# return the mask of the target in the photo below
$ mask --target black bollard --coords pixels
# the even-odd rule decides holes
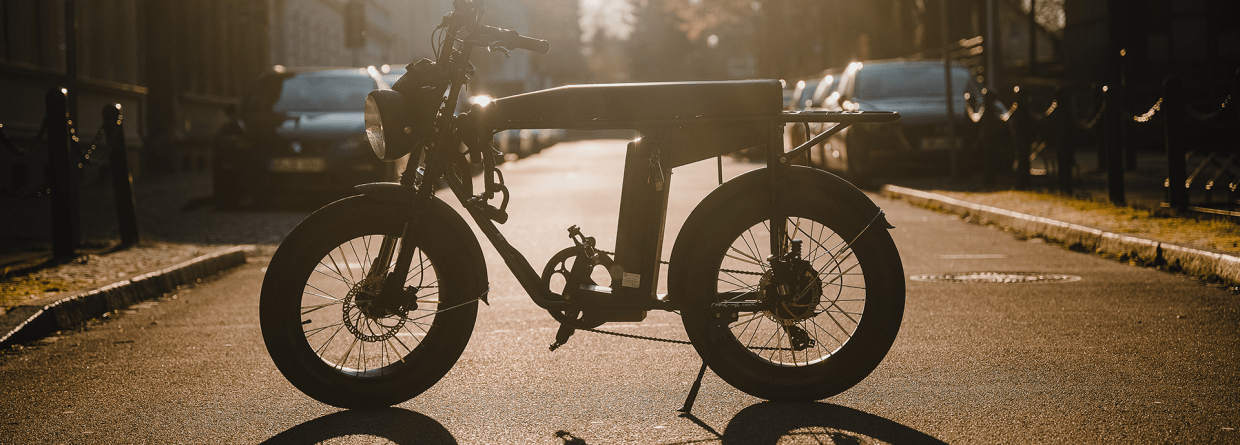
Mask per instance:
[[[1167,164],[1168,169],[1167,188],[1167,202],[1171,208],[1181,212],[1188,212],[1188,198],[1186,188],[1186,163],[1185,154],[1187,150],[1185,120],[1185,116],[1182,110],[1182,83],[1177,77],[1169,76],[1164,80],[1164,89],[1163,100],[1160,111],[1166,114],[1164,121]]]
[[[136,205],[132,185],[132,177],[128,169],[128,164],[124,133],[122,122],[123,118],[122,107],[118,102],[103,106],[102,110],[104,130],[107,138],[107,146],[110,151],[109,166],[111,172],[114,197],[122,246],[129,246],[136,245],[139,241],[139,235],[136,218]]]
[[[1107,87],[1095,84],[1091,87],[1095,103],[1095,112],[1099,113],[1093,127],[1093,134],[1097,169],[1101,171],[1107,168],[1107,151],[1103,148],[1107,145],[1105,141],[1106,135],[1105,130],[1104,117],[1100,114],[1106,111],[1103,107],[1105,106],[1106,100],[1105,96]]]
[[[1111,203],[1120,206],[1126,205],[1122,140],[1123,136],[1123,127],[1121,122],[1124,118],[1121,105],[1114,99],[1118,97],[1118,90],[1112,86],[1104,90],[1104,100],[1107,107],[1104,125],[1104,147],[1100,147],[1100,151],[1105,149],[1107,160],[1106,164],[1108,184],[1108,195]]]
[[[1018,105],[1014,115],[1009,118],[1009,125],[1012,125],[1015,132],[1014,139],[1014,155],[1016,159],[1016,168],[1014,182],[1015,190],[1028,190],[1031,184],[1030,171],[1030,157],[1032,145],[1032,130],[1033,120],[1032,111],[1029,101],[1031,95],[1027,93],[1021,94],[1017,91],[1017,97]],[[1012,119],[1017,120],[1012,123]]]
[[[80,215],[77,179],[80,164],[70,149],[71,145],[65,95],[60,88],[51,88],[46,95],[46,120],[48,143],[48,174],[51,197],[52,234],[53,238],[53,260],[60,261],[71,259],[75,254],[80,242]]]
[[[998,143],[998,138],[994,137],[998,133],[1001,123],[997,117],[998,110],[992,110],[992,106],[997,103],[992,91],[987,90],[981,98],[980,104],[984,111],[979,123],[978,144],[981,149],[982,165],[982,186],[988,190],[993,189],[996,183],[996,171]]]
[[[1056,94],[1057,106],[1054,113],[1055,137],[1054,137],[1057,165],[1057,187],[1060,194],[1070,196],[1074,193],[1072,173],[1075,162],[1075,143],[1073,137],[1072,95],[1068,89],[1057,89]]]

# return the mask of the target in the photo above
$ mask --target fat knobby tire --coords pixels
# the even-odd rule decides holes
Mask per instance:
[[[303,293],[309,293],[307,282],[323,258],[343,244],[363,236],[400,236],[409,209],[407,205],[381,202],[357,195],[332,203],[315,212],[294,229],[274,254],[263,282],[260,301],[260,317],[263,336],[270,356],[283,375],[302,392],[326,404],[349,409],[386,407],[406,401],[427,390],[444,376],[459,358],[468,342],[476,319],[478,298],[485,290],[485,281],[479,284],[475,272],[481,267],[462,247],[473,233],[462,233],[460,224],[447,223],[438,212],[426,211],[415,243],[433,267],[437,282],[439,312],[427,320],[421,340],[385,375],[369,376],[354,375],[328,363],[329,357],[322,358],[309,343],[303,328]],[[355,342],[355,336],[346,331],[344,341]],[[340,310],[332,307],[335,317],[340,317]]]

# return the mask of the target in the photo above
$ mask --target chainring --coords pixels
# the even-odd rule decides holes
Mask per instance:
[[[569,260],[589,259],[585,254],[582,246],[574,246],[562,250],[554,255],[544,268],[541,276],[544,284],[550,292],[554,276],[559,275],[567,282],[571,271]],[[587,321],[584,313],[580,311],[564,311],[548,310],[551,316],[559,322],[577,329],[590,329],[600,326],[605,322]],[[605,252],[595,249],[596,255],[591,264],[591,270],[601,265],[609,271],[614,263],[611,257]],[[587,276],[583,284],[598,285],[593,279]],[[550,294],[563,302],[564,295],[551,291]]]

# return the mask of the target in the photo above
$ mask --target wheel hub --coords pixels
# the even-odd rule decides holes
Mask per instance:
[[[770,258],[771,267],[764,273],[758,286],[762,289],[762,302],[774,302],[775,308],[764,312],[768,317],[784,326],[790,326],[813,317],[823,295],[821,279],[811,263],[800,258],[800,240],[794,240],[792,249],[781,259]]]

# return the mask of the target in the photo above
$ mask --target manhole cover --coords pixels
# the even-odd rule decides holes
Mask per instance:
[[[909,276],[911,280],[929,282],[989,283],[1039,283],[1080,281],[1081,277],[1073,275],[1046,273],[1022,272],[960,272],[962,273],[929,274]]]

